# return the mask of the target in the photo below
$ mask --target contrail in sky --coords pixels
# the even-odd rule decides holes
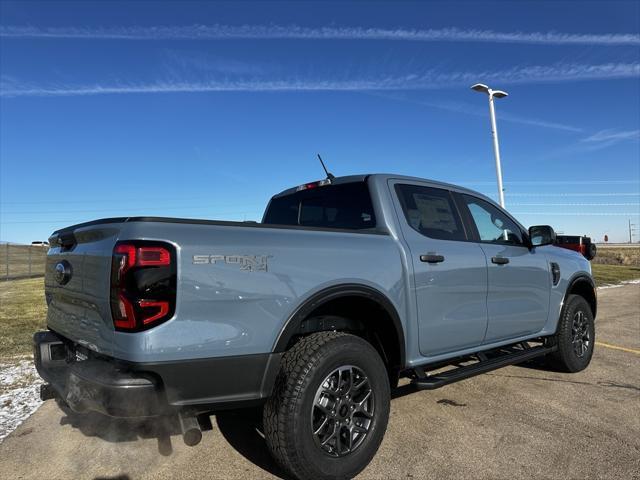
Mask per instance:
[[[182,26],[126,26],[104,27],[43,27],[10,25],[0,26],[0,37],[11,38],[39,38],[125,40],[144,40],[148,41],[172,39],[198,40],[268,39],[337,40],[382,40],[428,42],[461,42],[516,43],[552,45],[630,45],[635,46],[640,45],[640,35],[633,33],[605,33],[601,34],[550,32],[500,32],[489,30],[451,28],[431,29],[380,28],[350,27],[329,27],[312,28],[293,25],[243,25],[237,26],[216,24],[210,25],[196,25]]]
[[[610,63],[597,65],[561,64],[546,66],[522,66],[500,71],[456,72],[444,72],[432,71],[425,74],[416,74],[340,80],[296,79],[251,80],[239,80],[168,81],[99,83],[82,85],[47,85],[21,84],[17,80],[4,78],[0,86],[0,96],[5,97],[36,96],[72,96],[87,95],[161,93],[241,92],[294,92],[339,91],[349,92],[419,90],[439,89],[469,85],[473,82],[499,82],[504,85],[590,80],[640,78],[640,63]]]

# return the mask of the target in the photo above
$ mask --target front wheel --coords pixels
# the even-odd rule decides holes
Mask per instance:
[[[574,373],[585,369],[590,363],[593,353],[595,341],[595,327],[593,314],[588,303],[583,297],[576,295],[569,295],[561,315],[556,333],[552,340],[557,346],[557,350],[548,357],[550,366],[558,370]]]
[[[264,408],[264,427],[267,444],[273,456],[284,469],[297,479],[348,479],[356,475],[366,467],[377,451],[385,432],[389,414],[390,392],[387,371],[377,351],[366,341],[356,336],[338,332],[319,332],[303,338],[285,353],[273,393]]]

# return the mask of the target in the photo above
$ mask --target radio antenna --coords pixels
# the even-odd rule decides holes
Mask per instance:
[[[335,176],[327,170],[327,169],[319,153],[318,152],[317,156],[325,172],[327,177],[330,181],[335,179]]]

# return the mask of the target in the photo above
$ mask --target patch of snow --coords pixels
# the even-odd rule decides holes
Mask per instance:
[[[605,285],[604,285],[597,287],[598,290],[605,289],[618,288],[622,287],[626,285],[640,284],[640,279],[632,279],[634,280],[629,280],[623,281],[617,284]]]
[[[39,397],[39,389],[42,382],[37,373],[32,359],[23,359],[11,364],[0,364],[0,442],[33,413],[42,403]]]

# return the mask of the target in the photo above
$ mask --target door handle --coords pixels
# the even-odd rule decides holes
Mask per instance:
[[[440,263],[444,261],[445,257],[441,255],[433,254],[428,254],[424,255],[421,255],[419,259],[423,262],[430,263]]]
[[[509,263],[509,259],[504,257],[501,257],[495,256],[491,258],[492,263],[500,265],[508,264]]]

